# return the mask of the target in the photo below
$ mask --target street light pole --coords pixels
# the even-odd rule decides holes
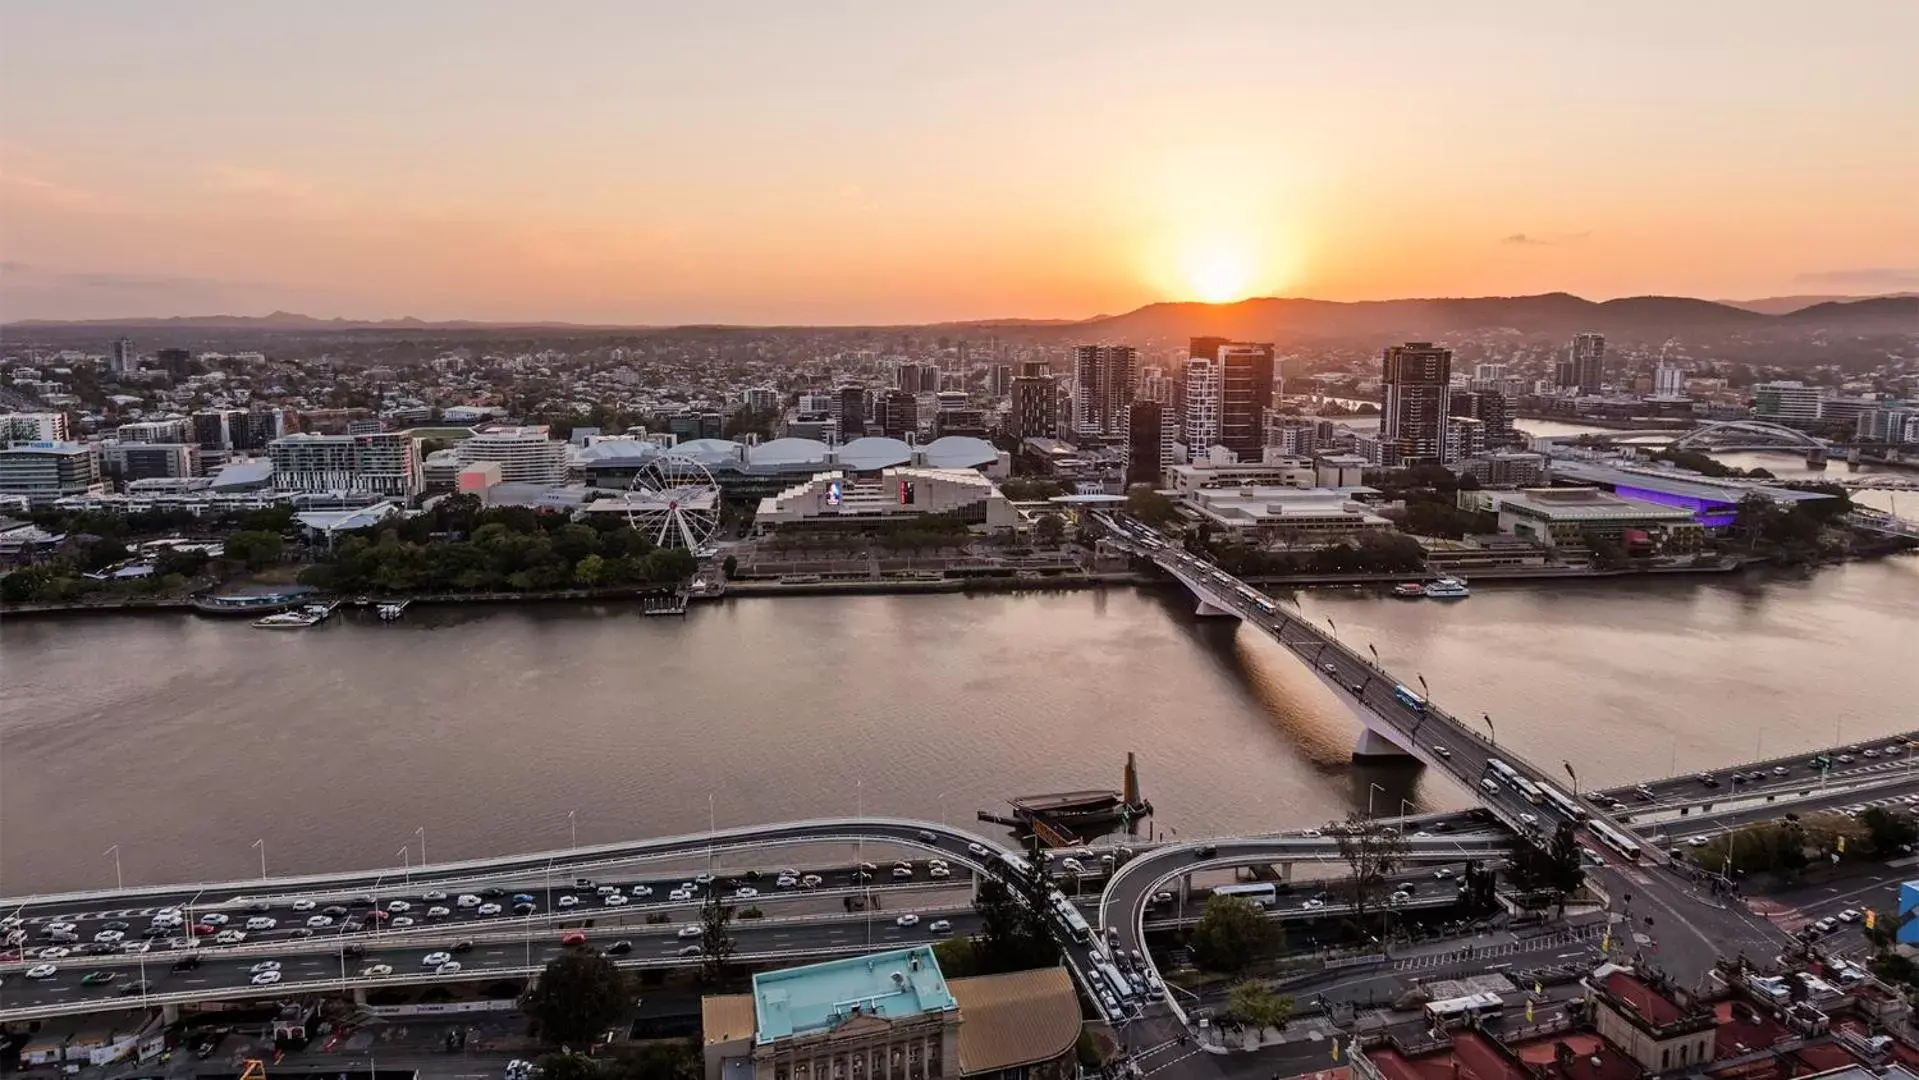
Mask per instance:
[[[942,826],[947,825],[947,815],[945,801],[949,792],[943,791],[938,794],[937,798],[940,810],[940,817]]]
[[[416,828],[415,833],[419,839],[421,847],[421,863],[423,868],[428,864],[426,831],[424,825],[422,825]]]
[[[1572,797],[1576,799],[1579,797],[1579,782],[1575,771],[1569,760],[1562,760],[1562,765],[1572,781]]]
[[[1409,799],[1400,798],[1400,813],[1402,818],[1413,816],[1408,811],[1414,808],[1414,805]]]
[[[403,857],[403,883],[410,883],[410,845],[403,845],[398,852]]]
[[[570,841],[570,849],[577,849],[577,815],[575,810],[569,809],[568,814]]]
[[[116,891],[123,891],[123,881],[120,857],[120,846],[115,842],[102,855],[111,855],[113,859],[116,878]]]
[[[1384,792],[1383,786],[1376,782],[1369,782],[1368,798],[1367,805],[1367,818],[1371,820],[1374,816],[1374,797],[1375,793]]]
[[[260,838],[253,842],[251,846],[258,849],[260,853],[260,857],[261,877],[263,882],[268,880],[264,839]]]
[[[714,867],[716,832],[716,820],[715,793],[710,790],[708,795],[709,809],[709,823],[708,872],[712,874]]]
[[[1373,664],[1376,669],[1382,668],[1383,666],[1378,653],[1376,647],[1373,643],[1368,642],[1368,648],[1373,658]]]
[[[1497,743],[1496,738],[1496,730],[1488,713],[1482,713],[1482,717],[1489,731],[1489,743],[1496,747]]]
[[[1422,696],[1430,703],[1431,694],[1427,682],[1421,673],[1416,673],[1416,678],[1420,685],[1422,690]]]

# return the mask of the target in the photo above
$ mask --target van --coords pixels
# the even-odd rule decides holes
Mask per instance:
[[[1490,778],[1486,778],[1481,780],[1480,784],[1483,790],[1489,793],[1496,794],[1500,792],[1500,786],[1496,781]]]

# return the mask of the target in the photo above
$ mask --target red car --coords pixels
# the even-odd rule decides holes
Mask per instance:
[[[587,937],[583,932],[574,931],[564,934],[561,940],[562,945],[568,947],[584,947],[587,943]]]
[[[209,924],[194,924],[191,929],[192,936],[213,936],[218,932],[217,928]]]

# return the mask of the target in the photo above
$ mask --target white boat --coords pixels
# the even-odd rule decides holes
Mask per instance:
[[[253,622],[253,627],[270,629],[306,629],[318,624],[322,620],[315,616],[301,611],[290,611],[267,616]]]
[[[1470,596],[1470,592],[1463,580],[1451,577],[1442,577],[1424,587],[1423,593],[1427,598],[1442,599],[1461,599]]]
[[[402,616],[406,605],[404,601],[397,603],[383,603],[378,606],[377,611],[379,618],[385,621],[390,621],[398,619]]]

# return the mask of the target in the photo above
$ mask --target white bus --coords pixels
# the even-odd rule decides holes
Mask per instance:
[[[1218,886],[1211,891],[1214,896],[1232,896],[1247,900],[1262,908],[1270,908],[1276,901],[1277,889],[1274,883],[1243,883]]]
[[[1439,1026],[1462,1022],[1473,1017],[1495,1017],[1503,1014],[1503,1002],[1498,994],[1488,991],[1462,997],[1434,1001],[1425,1006],[1425,1015],[1430,1023]]]
[[[1607,846],[1630,861],[1638,861],[1641,855],[1641,847],[1624,833],[1603,821],[1592,821],[1589,826],[1591,831]]]
[[[1539,786],[1524,777],[1515,775],[1510,781],[1510,785],[1530,803],[1536,805],[1542,804],[1545,798]]]
[[[1497,758],[1487,758],[1487,769],[1493,772],[1502,780],[1510,784],[1519,778],[1517,772],[1510,766],[1502,760]]]
[[[1560,813],[1572,820],[1582,822],[1587,820],[1589,816],[1588,811],[1576,801],[1550,783],[1542,783],[1538,786],[1547,803]]]

